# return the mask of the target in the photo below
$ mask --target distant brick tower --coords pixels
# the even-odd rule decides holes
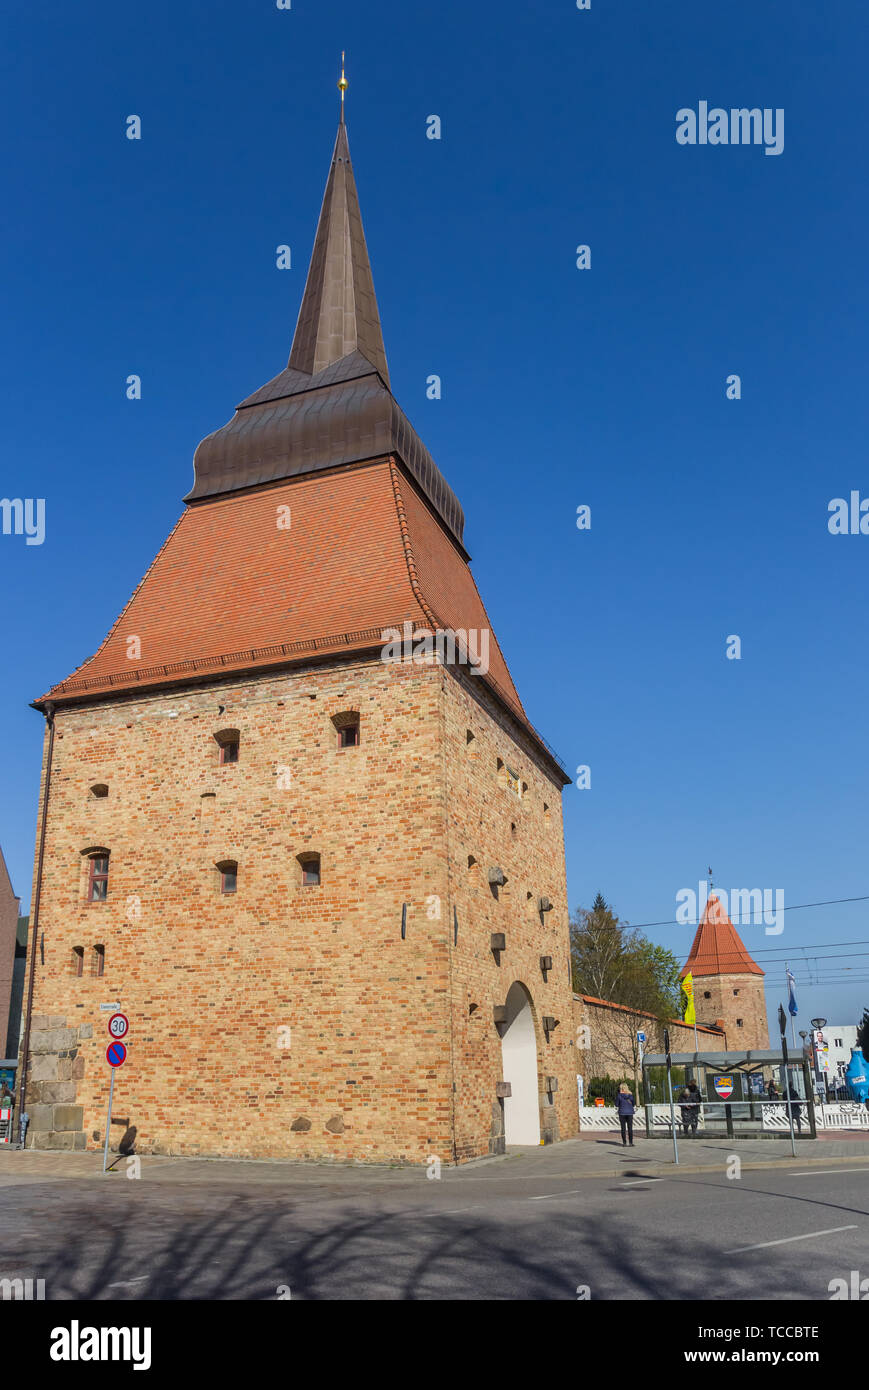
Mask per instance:
[[[764,989],[764,973],[750,956],[717,896],[713,891],[709,897],[688,958],[681,972],[681,976],[691,973],[694,980],[694,993],[697,1022],[707,1026],[723,1026],[726,1031],[728,1050],[757,1050],[770,1048]]]
[[[289,363],[196,450],[194,485],[181,518],[96,654],[35,704],[47,717],[33,927],[28,965],[33,994],[25,1041],[29,1143],[56,1148],[94,1147],[102,1141],[109,1084],[105,1003],[119,1002],[129,1018],[128,1058],[115,1084],[115,1113],[134,1127],[139,1151],[452,1162],[577,1133],[577,1107],[561,794],[568,776],[528,721],[469,569],[460,503],[394,398],[342,115]],[[450,639],[419,657],[428,635],[467,633],[477,665]],[[386,659],[388,631],[411,637],[416,658]]]

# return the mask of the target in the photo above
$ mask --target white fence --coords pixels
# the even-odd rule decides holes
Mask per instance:
[[[618,1113],[614,1107],[592,1107],[580,1107],[579,1114],[581,1130],[600,1132],[612,1131],[619,1132],[620,1128]],[[653,1130],[670,1130],[671,1120],[669,1104],[651,1106]],[[645,1107],[639,1107],[634,1116],[634,1127],[639,1130],[646,1131]],[[677,1105],[676,1110],[676,1125],[681,1127],[681,1116]],[[703,1120],[701,1115],[697,1129],[703,1129]]]
[[[815,1106],[816,1125],[819,1130],[869,1130],[869,1110],[857,1102],[841,1102]],[[579,1108],[580,1131],[603,1132],[612,1131],[618,1133],[620,1129],[618,1114],[614,1107],[591,1107]],[[771,1132],[789,1133],[789,1126],[785,1104],[760,1102],[762,1129]],[[651,1107],[653,1131],[670,1130],[671,1120],[669,1104],[663,1105],[656,1104]],[[640,1106],[634,1116],[634,1126],[639,1132],[646,1129],[645,1108]],[[808,1113],[806,1101],[800,1101],[802,1128],[808,1129]],[[680,1129],[682,1121],[680,1109],[676,1104],[676,1124]],[[704,1119],[701,1113],[698,1130],[704,1130]],[[715,1111],[721,1112],[722,1102],[714,1102]],[[734,1123],[740,1124],[740,1112],[734,1113]],[[746,1106],[749,1102],[733,1102],[733,1106]]]

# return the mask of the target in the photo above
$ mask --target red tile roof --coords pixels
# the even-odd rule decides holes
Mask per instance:
[[[604,1007],[613,1010],[626,1012],[636,1017],[643,1017],[665,1023],[669,1023],[682,1027],[688,1027],[692,1025],[686,1025],[684,1019],[669,1019],[659,1020],[657,1016],[650,1012],[619,1004],[592,996],[574,994],[573,998],[592,1005]],[[713,1027],[697,1024],[697,1033],[703,1033],[720,1034],[724,1032],[724,1027]]]
[[[391,457],[204,501],[188,506],[96,654],[42,698],[59,702],[157,686],[205,675],[280,666],[315,656],[370,651],[383,645],[382,630],[411,622],[415,627],[490,631],[489,684],[536,739],[542,741],[529,724],[464,555]],[[141,656],[128,659],[128,641],[138,636]],[[290,508],[290,529],[277,526],[283,508]]]
[[[764,972],[751,958],[716,894],[712,893],[708,900],[687,961],[681,972],[681,977],[690,972],[695,976],[705,976],[727,974],[750,974],[763,976]]]

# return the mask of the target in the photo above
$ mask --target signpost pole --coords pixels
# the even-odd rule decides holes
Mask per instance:
[[[643,1089],[644,1118],[647,1138],[650,1137],[649,1124],[649,1109],[646,1098],[646,1085],[644,1067],[644,1047],[646,1039],[646,1033],[642,1030],[637,1030],[639,1074]],[[637,1103],[635,1110],[639,1108],[639,1087],[637,1087]]]
[[[665,1029],[664,1036],[669,1097],[670,1105],[671,1127],[674,1151],[674,1163],[679,1164],[678,1148],[676,1130],[675,1110],[673,1096],[671,1070],[672,1063],[671,1058],[669,1030]]]
[[[116,1067],[112,1066],[111,1070],[110,1093],[106,1126],[106,1131],[104,1149],[104,1154],[103,1173],[106,1173],[109,1138],[112,1112],[113,1094]]]
[[[786,1101],[792,1149],[792,1155],[796,1158],[796,1152],[794,1130],[794,1124],[791,1095],[792,1089],[788,1072],[788,1056],[786,1036],[786,1015],[783,1007],[780,1003],[778,1013],[781,1038]]]
[[[108,1033],[115,1041],[109,1045],[106,1054],[111,1070],[110,1091],[104,1148],[103,1174],[107,1169],[107,1159],[112,1113],[115,1072],[118,1066],[122,1065],[126,1058],[126,1046],[120,1041],[129,1032],[129,1019],[122,1013],[116,1010],[108,1021]],[[101,1004],[101,1009],[107,1008]]]

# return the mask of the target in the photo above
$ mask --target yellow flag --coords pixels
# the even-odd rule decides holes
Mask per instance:
[[[683,1013],[683,1021],[687,1024],[696,1024],[693,977],[689,971],[682,979],[681,986]]]

